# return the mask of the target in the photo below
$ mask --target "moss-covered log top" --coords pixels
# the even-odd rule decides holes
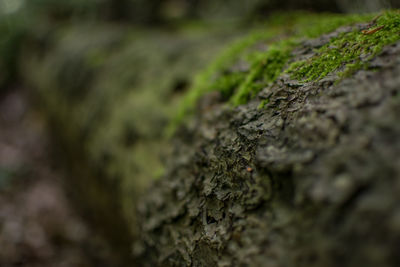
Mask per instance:
[[[356,70],[368,68],[369,61],[379,54],[385,45],[393,44],[400,39],[399,33],[400,25],[398,12],[388,12],[378,15],[349,15],[345,16],[325,14],[316,15],[300,13],[280,16],[271,19],[266,28],[258,31],[238,42],[228,49],[206,70],[198,76],[194,87],[182,103],[180,112],[175,119],[180,123],[182,119],[193,107],[198,98],[205,93],[212,91],[218,91],[225,100],[236,106],[246,103],[265,87],[276,81],[279,76],[284,73],[290,74],[291,78],[303,83],[311,82],[325,78],[329,74],[337,72],[339,79],[346,76],[351,76]],[[303,48],[304,43],[323,34],[327,34],[322,41],[311,46],[312,53],[305,53],[300,57],[294,57],[297,50]],[[328,34],[341,26],[347,26],[347,28],[342,28],[341,32],[330,35]],[[353,25],[357,22],[365,23]]]
[[[169,169],[139,204],[142,237],[134,245],[134,252],[150,266],[353,266],[398,266],[400,262],[399,250],[400,234],[399,206],[400,198],[400,128],[398,122],[400,111],[400,13],[395,11],[368,18],[362,23],[352,23],[345,19],[339,20],[342,26],[310,37],[296,36],[283,39],[277,35],[248,40],[233,48],[201,75],[183,106],[186,113],[197,100],[194,115],[187,124],[176,129],[175,149],[167,165]],[[335,28],[338,24],[328,18],[325,22]],[[317,30],[323,23],[307,29]]]

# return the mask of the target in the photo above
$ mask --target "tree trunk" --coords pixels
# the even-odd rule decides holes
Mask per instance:
[[[263,109],[258,108],[259,99],[233,109],[223,106],[210,95],[204,97],[194,124],[180,130],[175,141],[175,151],[168,164],[169,168],[165,177],[156,183],[140,203],[141,237],[135,246],[135,253],[143,258],[148,266],[340,266],[398,266],[400,262],[399,246],[400,242],[400,153],[400,127],[398,122],[400,111],[400,42],[384,49],[381,55],[372,61],[370,70],[362,70],[338,83],[336,74],[332,74],[317,82],[301,84],[285,74],[274,84],[262,90],[258,98],[268,98],[269,102]],[[324,38],[320,38],[302,45],[295,53],[295,59],[311,56]]]

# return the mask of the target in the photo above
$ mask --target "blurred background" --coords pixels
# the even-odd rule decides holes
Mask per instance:
[[[126,266],[133,261],[131,244],[135,234],[135,203],[152,180],[161,178],[171,143],[164,133],[175,107],[184,93],[190,88],[196,73],[202,69],[228,44],[239,38],[268,19],[272,14],[298,10],[317,12],[352,13],[377,12],[382,9],[400,8],[400,1],[389,0],[186,0],[0,0],[0,266]]]

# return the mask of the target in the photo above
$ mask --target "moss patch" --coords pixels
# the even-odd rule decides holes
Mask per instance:
[[[231,97],[231,103],[236,106],[248,102],[248,100],[256,95],[264,87],[270,83],[275,81],[277,77],[281,74],[283,68],[290,57],[291,51],[296,42],[290,39],[286,41],[282,41],[276,44],[270,46],[268,50],[264,52],[258,52],[250,56],[251,66],[251,70],[239,86],[237,92]]]
[[[181,102],[168,130],[169,133],[173,132],[176,126],[186,117],[188,112],[192,111],[195,104],[199,97],[210,91],[220,91],[224,97],[228,100],[231,96],[236,88],[246,79],[246,71],[234,71],[230,70],[230,67],[240,60],[247,49],[257,43],[270,39],[279,32],[275,29],[266,31],[258,31],[241,40],[237,41],[221,53],[219,57],[214,60],[206,69],[195,77],[194,83],[190,91],[186,94]]]
[[[377,21],[370,28],[363,31],[357,29],[351,32],[346,32],[341,34],[317,50],[316,55],[309,59],[295,62],[292,63],[287,71],[293,78],[307,82],[319,80],[336,70],[343,68],[338,75],[342,77],[349,76],[359,69],[368,67],[368,62],[374,57],[381,52],[384,46],[394,43],[400,39],[400,12],[387,12],[375,20]]]
[[[287,63],[291,58],[292,50],[306,38],[314,38],[333,31],[342,26],[362,22],[370,21],[376,14],[360,15],[314,14],[297,12],[288,14],[280,14],[271,17],[268,22],[253,33],[227,48],[208,68],[198,75],[192,88],[183,99],[169,127],[169,133],[173,132],[178,125],[193,112],[195,104],[199,97],[210,91],[216,91],[220,92],[223,100],[234,106],[245,104],[267,85],[274,82],[284,70]],[[300,67],[307,62],[293,62],[290,67],[292,75]],[[243,68],[239,65],[248,66]]]

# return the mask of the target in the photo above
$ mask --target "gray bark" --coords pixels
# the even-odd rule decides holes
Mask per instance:
[[[258,99],[234,109],[225,107],[210,95],[203,99],[194,123],[181,129],[175,142],[175,151],[169,163],[169,171],[150,191],[139,207],[141,222],[141,241],[134,244],[134,252],[149,266],[326,266],[399,266],[400,262],[400,128],[398,121],[400,113],[400,43],[384,49],[383,53],[372,62],[370,70],[363,70],[337,84],[335,73],[316,83],[301,84],[284,75],[273,85],[263,90],[257,98],[270,98],[269,104],[263,109],[257,109]],[[324,39],[304,44],[297,52],[297,57],[308,55]]]

